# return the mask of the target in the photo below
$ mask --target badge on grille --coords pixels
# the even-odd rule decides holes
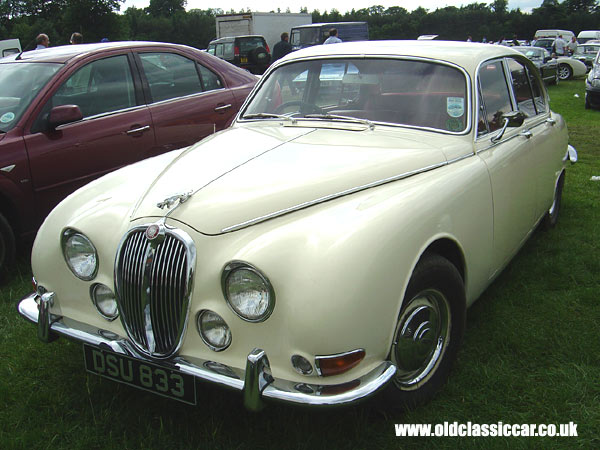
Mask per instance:
[[[160,226],[156,224],[152,224],[146,229],[145,234],[145,235],[148,240],[153,240],[157,238],[159,236],[160,232]]]

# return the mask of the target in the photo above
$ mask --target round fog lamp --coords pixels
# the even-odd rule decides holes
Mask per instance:
[[[267,278],[257,269],[245,263],[230,263],[225,268],[223,274],[223,290],[227,302],[236,314],[244,320],[251,322],[261,322],[267,319],[273,311],[275,302],[275,297],[273,289]]]
[[[91,295],[92,301],[101,316],[108,320],[114,320],[118,315],[118,307],[115,295],[110,288],[102,284],[94,284],[91,288]]]
[[[67,230],[63,233],[62,240],[62,244],[64,257],[71,271],[79,278],[86,281],[92,280],[96,275],[98,268],[98,263],[97,252],[91,241],[84,235],[73,230]]]
[[[197,328],[202,339],[208,347],[215,351],[221,351],[226,349],[231,343],[232,338],[231,331],[227,324],[222,317],[213,311],[203,310],[197,315]]]

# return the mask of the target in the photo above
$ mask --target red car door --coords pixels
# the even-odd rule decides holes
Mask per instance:
[[[36,198],[37,213],[40,220],[64,197],[79,187],[94,179],[115,169],[156,153],[154,133],[150,112],[141,99],[138,75],[131,70],[135,65],[129,52],[86,62],[71,72],[67,79],[58,86],[42,109],[30,131],[25,133],[24,138],[30,162],[31,177]],[[56,106],[73,104],[79,106],[83,116],[82,120],[60,126],[53,130],[48,127],[47,118],[49,111]]]
[[[138,53],[138,64],[142,68],[144,80],[147,91],[149,107],[155,128],[156,144],[162,152],[190,145],[229,125],[238,109],[235,103],[235,99],[230,89],[226,89],[219,75],[198,61],[174,52],[161,51]]]

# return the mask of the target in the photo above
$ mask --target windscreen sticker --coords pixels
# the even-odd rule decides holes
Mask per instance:
[[[460,97],[447,97],[447,112],[449,116],[456,118],[464,116],[465,109],[464,102],[464,98]]]
[[[12,112],[5,112],[0,118],[0,122],[5,124],[8,123],[9,123],[15,119],[15,114]]]

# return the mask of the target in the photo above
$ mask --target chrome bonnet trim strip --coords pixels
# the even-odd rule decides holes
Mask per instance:
[[[367,184],[355,187],[342,191],[298,204],[294,206],[280,210],[233,225],[222,229],[220,233],[227,233],[236,231],[289,213],[294,212],[345,196],[407,178],[433,170],[473,156],[473,152],[461,157],[415,170],[372,182]]]
[[[175,368],[194,377],[243,392],[256,390],[256,386],[245,386],[245,370],[231,368],[217,362],[199,359],[186,359],[182,357],[175,357],[169,360],[156,360],[139,353],[128,340],[110,331],[99,329],[90,325],[58,316],[52,315],[50,327],[53,333],[103,349],[108,350],[144,361],[150,361],[154,364]],[[382,361],[379,365],[363,376],[346,383],[334,385],[320,385],[273,378],[268,385],[257,385],[262,397],[290,403],[318,406],[336,406],[353,403],[369,397],[387,385],[396,373],[396,367],[389,361]],[[35,324],[39,321],[38,306],[35,300],[36,294],[32,293],[24,297],[18,304],[18,311],[26,319]],[[258,374],[262,375],[267,368],[258,368]]]

